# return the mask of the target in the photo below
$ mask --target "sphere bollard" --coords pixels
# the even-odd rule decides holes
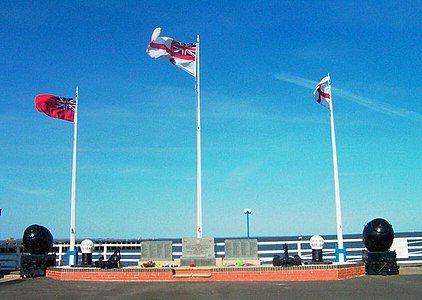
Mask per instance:
[[[393,243],[394,237],[394,231],[392,226],[387,220],[380,218],[376,218],[368,223],[364,228],[363,233],[363,242],[366,248],[370,251],[388,251]]]
[[[399,274],[399,270],[400,266],[397,265],[397,260],[396,251],[389,251],[394,239],[394,231],[392,225],[387,220],[380,218],[376,218],[368,223],[364,228],[363,233],[363,237],[362,239],[364,244],[367,249],[363,251],[362,259],[365,264],[365,270],[367,275],[392,275]]]
[[[20,274],[23,278],[30,277],[45,276],[47,267],[55,266],[56,256],[54,253],[49,254],[53,249],[53,237],[50,231],[46,227],[35,224],[26,228],[24,232],[22,241],[25,251],[30,253],[29,254],[25,253],[20,257]]]
[[[82,266],[91,266],[92,264],[92,254],[94,246],[94,245],[93,241],[89,240],[83,240],[81,243],[82,259]]]
[[[312,262],[315,263],[319,263],[323,262],[323,255],[322,251],[324,243],[324,239],[320,236],[319,235],[315,235],[311,237],[310,241],[310,245],[312,249]]]
[[[26,228],[24,232],[22,241],[25,248],[30,254],[46,254],[52,251],[53,247],[53,237],[50,231],[46,227],[39,225],[35,224]]]

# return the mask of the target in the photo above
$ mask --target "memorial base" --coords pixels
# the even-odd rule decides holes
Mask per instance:
[[[238,266],[236,265],[240,262],[239,261],[245,266],[257,266],[261,265],[261,263],[259,259],[253,258],[240,258],[238,259],[224,259],[223,261],[223,265],[226,266]]]
[[[138,266],[143,267],[148,264],[152,261],[155,265],[156,267],[157,265],[160,267],[169,267],[174,266],[172,267],[180,266],[180,259],[169,260],[165,260],[155,259],[145,260],[141,259],[138,263]]]
[[[196,266],[216,266],[216,260],[215,256],[214,258],[191,257],[185,258],[181,257],[180,260],[180,266],[184,267],[187,266],[195,265]]]

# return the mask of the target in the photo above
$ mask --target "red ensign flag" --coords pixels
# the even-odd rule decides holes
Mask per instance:
[[[44,95],[39,95],[35,97],[35,105],[38,111],[42,112],[51,117],[61,119],[72,122],[74,122],[74,116],[76,105],[76,99],[72,98],[68,98],[60,97],[48,94],[42,94]]]

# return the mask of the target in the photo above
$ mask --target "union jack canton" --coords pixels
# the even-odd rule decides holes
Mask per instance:
[[[187,60],[195,61],[196,51],[196,43],[182,43],[178,42],[174,39],[171,44],[171,46],[170,53],[175,57]]]
[[[74,98],[70,98],[58,97],[58,98],[55,104],[55,108],[65,110],[70,110],[75,111],[76,103],[76,99]]]

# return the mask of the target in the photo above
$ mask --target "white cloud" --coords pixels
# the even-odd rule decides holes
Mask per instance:
[[[45,189],[39,188],[33,188],[21,186],[7,185],[9,186],[5,186],[6,189],[23,194],[34,196],[44,196],[49,194],[50,192],[50,191]]]
[[[333,87],[332,89],[335,94],[335,97],[343,98],[376,112],[395,117],[399,117],[418,121],[422,121],[422,114],[412,111],[408,110],[386,103],[367,97],[350,92],[340,88]],[[311,89],[314,89],[318,82],[307,79],[293,75],[285,73],[279,73],[275,75],[276,79],[281,81],[290,83],[299,86]]]

